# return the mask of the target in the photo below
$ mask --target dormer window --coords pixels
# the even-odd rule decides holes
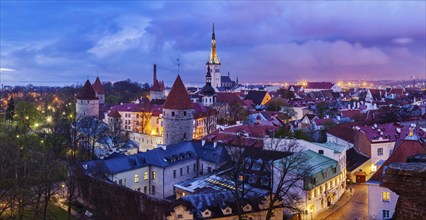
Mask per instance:
[[[205,217],[203,218],[207,217],[211,217],[211,212],[207,209],[203,212],[202,213],[202,217]]]
[[[252,206],[249,204],[247,204],[247,205],[243,207],[243,210],[246,212],[248,212],[252,210]]]
[[[226,207],[226,208],[222,210],[222,211],[224,215],[228,215],[232,213],[232,209],[230,207]]]

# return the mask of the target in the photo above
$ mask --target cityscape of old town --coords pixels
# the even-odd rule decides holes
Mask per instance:
[[[174,220],[203,219],[238,220],[369,220],[382,219],[413,220],[426,219],[426,10],[426,1],[180,1],[26,1],[0,0],[0,219],[35,220],[41,219],[56,220]]]

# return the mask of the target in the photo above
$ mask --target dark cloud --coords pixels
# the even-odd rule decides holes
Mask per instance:
[[[119,80],[128,78],[142,82],[151,80],[152,64],[157,63],[159,75],[168,83],[172,83],[177,72],[177,57],[180,57],[180,71],[186,83],[203,83],[205,67],[209,54],[212,23],[215,22],[217,46],[224,74],[230,71],[232,76],[239,75],[240,80],[248,82],[263,81],[294,81],[302,79],[319,80],[404,78],[412,75],[425,76],[425,31],[426,27],[425,2],[372,2],[298,2],[294,1],[274,2],[219,2],[215,1],[193,2],[67,2],[63,4],[54,2],[2,2],[0,11],[1,43],[1,68],[15,69],[4,74],[3,80],[12,84],[30,80],[45,81],[60,81],[64,83],[83,82],[87,76],[93,77],[99,74],[103,80]]]

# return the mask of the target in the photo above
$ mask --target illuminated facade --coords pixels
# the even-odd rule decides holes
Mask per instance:
[[[211,85],[215,88],[221,87],[221,64],[217,56],[216,47],[215,33],[214,28],[214,23],[213,25],[212,35],[211,44],[211,48],[210,57],[206,65],[206,69],[207,71],[209,67],[211,71]]]

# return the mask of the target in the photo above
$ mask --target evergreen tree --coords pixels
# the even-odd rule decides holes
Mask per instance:
[[[8,120],[12,121],[13,119],[13,117],[15,113],[14,110],[15,112],[15,107],[13,97],[11,97],[8,102],[8,106],[6,110],[6,115],[5,119]]]

